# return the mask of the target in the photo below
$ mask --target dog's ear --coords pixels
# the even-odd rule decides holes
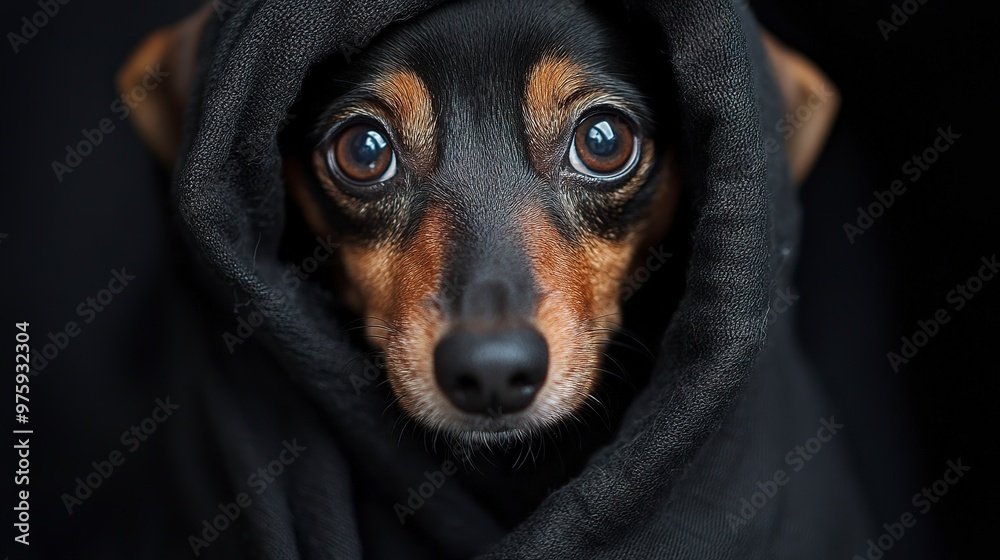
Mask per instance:
[[[840,105],[839,92],[833,83],[816,65],[796,51],[790,49],[765,30],[762,35],[764,45],[784,101],[785,117],[774,125],[784,141],[793,180],[799,184],[808,176],[831,130]]]
[[[207,4],[204,8],[174,25],[157,30],[147,37],[130,56],[117,75],[116,85],[124,100],[129,102],[129,115],[140,136],[147,144],[161,163],[170,167],[177,160],[180,144],[183,113],[195,73],[197,49],[202,30],[212,10],[212,4]]]

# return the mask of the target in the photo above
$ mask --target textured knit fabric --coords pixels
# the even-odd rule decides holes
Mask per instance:
[[[783,152],[763,149],[783,111],[752,16],[742,3],[713,0],[632,1],[621,7],[659,25],[662,63],[656,71],[672,74],[681,108],[683,180],[696,205],[685,291],[659,346],[651,379],[630,406],[614,440],[594,454],[580,474],[554,491],[515,529],[507,531],[458,484],[444,484],[404,526],[390,509],[364,514],[369,495],[404,498],[440,465],[420,441],[388,440],[393,421],[379,392],[357,391],[352,379],[367,378],[372,362],[349,337],[326,292],[309,281],[293,289],[280,278],[288,265],[278,256],[285,224],[285,196],[277,137],[309,69],[329,56],[361,47],[386,26],[432,7],[429,1],[248,0],[212,16],[202,41],[197,92],[190,101],[183,152],[172,193],[190,246],[216,278],[220,298],[236,292],[267,319],[236,352],[191,367],[187,390],[200,393],[200,415],[191,428],[203,437],[176,444],[185,448],[177,467],[194,535],[200,535],[199,520],[219,514],[215,507],[245,490],[248,475],[277,458],[285,440],[306,447],[289,468],[253,500],[228,531],[199,552],[206,557],[317,559],[374,557],[377,550],[400,550],[415,558],[731,558],[790,559],[851,558],[874,532],[839,434],[810,462],[789,461],[788,454],[835,420],[795,343],[791,321],[767,321],[771,301],[789,287],[799,217]],[[760,507],[750,502],[780,471],[789,477]],[[361,531],[362,515],[377,525]]]

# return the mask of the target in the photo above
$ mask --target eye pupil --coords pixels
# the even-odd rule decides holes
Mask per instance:
[[[592,177],[605,178],[621,175],[636,162],[637,142],[632,127],[625,118],[613,113],[601,113],[587,118],[581,122],[576,131],[570,153],[570,163],[578,172]]]
[[[599,157],[607,157],[615,153],[618,144],[616,135],[610,123],[606,119],[594,124],[587,133],[586,144],[588,150],[595,155]]]
[[[371,185],[387,180],[395,174],[395,156],[383,129],[372,123],[362,123],[349,126],[335,137],[329,148],[327,155],[328,166],[334,174],[352,183]]]
[[[387,143],[380,133],[374,130],[367,130],[355,135],[351,143],[351,156],[358,165],[363,167],[374,168],[381,154],[387,147]]]

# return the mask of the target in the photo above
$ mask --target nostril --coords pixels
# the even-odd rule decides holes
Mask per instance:
[[[479,391],[479,384],[474,377],[467,375],[463,375],[456,380],[455,387],[457,390],[465,392],[475,391]]]
[[[434,370],[438,385],[455,406],[467,412],[482,414],[499,411],[506,414],[527,408],[544,382],[548,364],[548,351],[546,342],[536,330],[526,328],[481,332],[482,331],[457,330],[444,337],[434,351]]]
[[[445,392],[456,405],[465,410],[472,409],[476,409],[482,406],[485,399],[484,392],[480,382],[475,376],[467,374],[462,374],[457,377],[451,387],[445,386],[443,388]]]

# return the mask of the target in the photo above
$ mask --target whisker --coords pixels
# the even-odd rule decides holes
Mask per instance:
[[[603,421],[605,427],[609,430],[613,430],[613,423],[610,410],[602,401],[594,395],[588,394],[584,403],[597,417]],[[597,402],[596,406],[589,401]]]
[[[406,422],[404,423],[402,428],[401,428],[399,437],[397,441],[397,448],[401,445],[401,441],[406,429],[406,428],[409,424],[411,420],[411,418],[407,415],[402,415],[407,417]]]
[[[612,339],[608,339],[605,343],[609,346],[614,346],[623,348],[641,353],[642,349],[636,346],[632,345],[620,340]]]
[[[641,348],[651,359],[655,359],[655,356],[643,341],[623,327],[615,325],[610,327],[595,327],[588,332],[601,332],[605,331],[626,337],[638,344]],[[608,343],[614,343],[613,340],[609,339]],[[624,344],[620,340],[617,344]],[[624,347],[631,348],[628,345]]]
[[[358,325],[360,326],[347,327],[343,328],[341,332],[351,332],[360,330],[371,329],[381,329],[393,333],[398,332],[393,329],[389,327],[381,325]]]
[[[605,358],[614,366],[618,369],[622,376],[621,379],[628,381],[627,376],[626,370],[622,364],[615,358],[610,354],[602,350],[598,353]]]
[[[366,338],[372,339],[376,339],[388,341],[390,340],[389,337],[381,335],[369,334],[365,334]]]
[[[384,409],[383,408],[382,415],[383,415],[400,400],[401,396],[397,396],[391,400]]]
[[[355,362],[360,359],[367,359],[371,358],[376,357],[381,354],[382,351],[374,350],[359,355],[352,358],[343,364],[342,369],[346,370],[349,366]]]

